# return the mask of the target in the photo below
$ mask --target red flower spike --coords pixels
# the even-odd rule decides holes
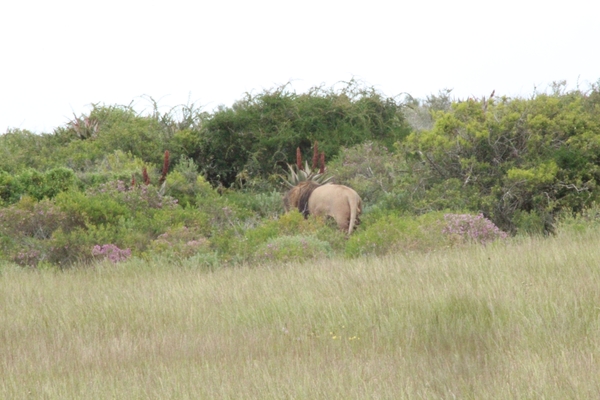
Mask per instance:
[[[297,147],[296,154],[296,165],[298,170],[303,170],[302,163],[302,159],[300,147]]]
[[[150,184],[150,180],[148,175],[146,167],[144,166],[142,171],[143,181],[145,185],[149,185]]]
[[[161,176],[159,180],[159,185],[162,185],[166,179],[169,167],[169,152],[167,149],[164,154],[164,160],[162,172]]]
[[[315,141],[313,148],[312,168],[314,170],[317,166],[319,154],[318,151],[318,143],[319,142]]]

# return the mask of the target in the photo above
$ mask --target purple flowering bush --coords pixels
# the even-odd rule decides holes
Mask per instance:
[[[95,245],[92,250],[92,254],[95,258],[103,260],[107,260],[116,263],[128,259],[131,255],[131,251],[129,248],[125,249],[119,249],[116,245],[112,244],[106,244],[102,245]]]
[[[445,214],[444,217],[447,225],[443,228],[442,232],[458,241],[469,241],[484,244],[500,239],[504,239],[508,236],[507,233],[499,229],[493,222],[486,218],[481,214],[476,215],[466,214]]]

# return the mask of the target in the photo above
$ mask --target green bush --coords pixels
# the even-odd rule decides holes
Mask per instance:
[[[48,196],[48,193],[53,190],[50,184],[48,185],[44,174],[34,169],[27,169],[20,173],[17,178],[19,182],[18,186],[20,187],[21,191],[20,195],[27,195],[32,197],[37,200],[41,200]]]
[[[44,197],[53,198],[59,193],[74,189],[77,184],[77,179],[73,170],[63,167],[59,167],[48,170],[44,175],[45,185],[48,186]]]
[[[280,236],[301,235],[312,235],[318,230],[323,228],[324,224],[322,220],[314,218],[305,219],[296,209],[283,215],[279,219],[269,220],[265,221],[259,226],[246,232],[246,239],[252,247],[264,242],[272,238]]]
[[[86,224],[98,226],[101,225],[115,224],[122,218],[128,216],[130,212],[127,206],[117,198],[109,194],[99,194],[93,195],[82,192],[73,191],[71,192],[65,192],[58,195],[55,200],[56,204],[61,210]]]
[[[23,197],[19,202],[9,207],[0,209],[0,251],[13,261],[20,265],[34,267],[43,262],[62,264],[66,264],[73,261],[78,261],[79,257],[72,256],[78,254],[80,249],[74,245],[74,240],[62,241],[56,237],[70,236],[75,231],[81,232],[83,224],[77,217],[66,213],[47,199],[37,202],[30,197]],[[71,236],[78,239],[80,235]],[[64,256],[68,253],[69,257]]]
[[[112,152],[96,158],[94,162],[87,164],[81,171],[77,173],[80,183],[80,188],[83,190],[113,181],[131,182],[133,178],[138,183],[143,182],[142,173],[143,168],[146,167],[152,181],[156,183],[158,179],[156,169],[153,164],[146,163],[138,157],[120,150],[116,150]]]
[[[74,172],[69,168],[58,167],[49,170],[43,173],[31,168],[26,169],[15,175],[10,174],[4,171],[0,171],[0,204],[10,204],[16,202],[24,195],[29,196],[37,200],[48,199],[55,197],[58,193],[76,188],[77,184],[77,179]]]
[[[183,207],[196,206],[196,200],[200,197],[217,197],[212,188],[198,172],[198,167],[193,160],[182,155],[179,162],[175,167],[172,172],[167,175],[165,187],[165,193],[177,199],[179,205]]]
[[[17,201],[22,192],[22,189],[20,189],[18,180],[14,178],[12,174],[0,170],[0,206],[11,204]]]
[[[314,141],[318,141],[320,150],[330,159],[337,155],[342,146],[350,146],[367,141],[376,141],[390,147],[409,133],[409,128],[401,111],[401,106],[392,99],[386,98],[372,88],[362,87],[353,80],[340,90],[315,88],[304,94],[299,95],[289,90],[285,86],[253,96],[249,95],[244,99],[237,102],[230,108],[220,108],[205,120],[200,133],[200,150],[196,160],[205,168],[209,182],[229,187],[243,176],[243,180],[253,181],[257,176],[265,179],[272,175],[275,167],[284,168],[286,164],[296,159],[296,148],[300,147],[305,156],[312,156],[311,148]]]
[[[49,239],[54,231],[58,229],[69,231],[82,225],[79,221],[63,211],[49,200],[44,200],[37,202],[33,199],[29,197],[24,197],[17,203],[9,207],[0,209],[0,233],[8,236],[17,237],[28,237],[36,239]]]
[[[599,91],[596,85],[587,94],[578,90],[566,93],[557,89],[552,95],[540,94],[530,99],[494,98],[454,102],[450,110],[433,112],[435,125],[428,131],[413,132],[401,146],[407,155],[411,155],[414,184],[412,191],[417,199],[432,209],[442,209],[454,204],[460,208],[489,215],[493,222],[502,229],[513,233],[520,229],[537,231],[534,225],[541,225],[546,232],[551,231],[553,215],[565,208],[578,212],[600,197],[599,185],[600,179],[600,96],[594,95]],[[522,213],[539,217],[540,221],[535,222]]]
[[[538,234],[542,234],[546,232],[553,230],[547,226],[547,222],[549,223],[550,221],[545,221],[543,217],[539,215],[539,213],[534,210],[530,211],[516,210],[513,216],[512,221],[515,227],[516,233],[521,234],[533,235]]]
[[[168,140],[169,134],[155,117],[138,114],[131,106],[116,106],[94,105],[92,110],[89,114],[89,118],[98,121],[98,128],[95,139],[91,141],[87,140],[101,150],[101,154],[109,154],[118,149],[154,165],[161,165],[164,151],[168,148]]]
[[[375,221],[365,218],[360,229],[349,238],[345,251],[346,256],[351,257],[374,254],[381,255],[397,252],[426,251],[442,247],[451,243],[441,234],[444,226],[444,215],[440,212],[434,212],[417,217],[392,214],[380,216]]]
[[[597,203],[593,203],[592,205],[578,212],[574,212],[566,210],[563,210],[556,219],[556,232],[565,231],[571,231],[583,233],[600,228],[600,207]]]
[[[57,135],[47,134],[37,134],[24,130],[14,129],[0,135],[0,169],[11,173],[15,175],[26,169],[30,169],[46,170],[56,166],[64,166],[61,162],[65,160],[56,159],[56,155],[58,150],[66,144]]]
[[[278,218],[258,221],[256,226],[247,226],[243,228],[223,230],[218,232],[211,237],[212,246],[222,257],[230,262],[251,262],[257,249],[278,237],[291,236],[308,236],[313,237],[317,240],[329,243],[337,248],[341,247],[339,243],[344,241],[344,235],[338,232],[335,228],[328,226],[322,218],[310,218],[306,219],[296,210],[282,215]]]
[[[328,242],[316,238],[311,236],[301,235],[285,236],[273,238],[257,248],[254,254],[254,261],[261,263],[284,263],[310,260],[328,257],[332,255],[332,249]]]
[[[283,194],[277,191],[273,190],[265,193],[235,191],[230,191],[226,193],[226,198],[234,204],[238,205],[242,209],[248,210],[254,214],[262,218],[275,218],[279,216],[283,213]]]

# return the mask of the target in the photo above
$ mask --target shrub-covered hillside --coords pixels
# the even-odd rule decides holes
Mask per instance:
[[[300,95],[283,86],[241,99],[232,106],[206,112],[191,105],[178,107],[166,113],[139,114],[129,106],[98,105],[50,133],[38,135],[22,130],[10,130],[0,136],[0,259],[26,266],[65,265],[106,258],[116,262],[131,256],[189,259],[209,268],[231,264],[341,256],[346,257],[402,251],[423,251],[468,241],[488,241],[504,237],[506,233],[548,234],[554,231],[558,217],[578,214],[592,219],[600,191],[600,89],[595,85],[586,90],[566,91],[563,83],[555,84],[549,93],[534,94],[529,98],[510,98],[493,95],[479,99],[451,99],[449,90],[423,100],[387,98],[374,89],[351,81],[340,89],[318,87]],[[348,239],[326,220],[304,219],[297,211],[284,215],[281,198],[285,188],[282,177],[297,160],[297,148],[301,158],[314,166],[324,153],[327,176],[358,191],[365,203],[361,227]]]

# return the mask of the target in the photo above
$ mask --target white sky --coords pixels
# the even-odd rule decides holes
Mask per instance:
[[[262,0],[162,1],[12,0],[0,4],[0,134],[12,127],[42,133],[65,124],[74,115],[89,111],[91,102],[109,105],[134,103],[137,110],[150,109],[150,103],[142,96],[152,96],[164,112],[189,100],[209,112],[221,104],[229,106],[246,92],[259,93],[290,81],[298,93],[323,83],[327,87],[353,77],[389,96],[405,93],[421,98],[445,88],[452,88],[454,97],[487,96],[495,89],[497,95],[531,96],[535,89],[544,92],[553,81],[567,80],[569,88],[586,87],[600,79],[600,2],[590,0],[550,1],[509,0],[503,1],[431,0],[393,1],[371,0],[359,2],[331,0],[278,1]]]

